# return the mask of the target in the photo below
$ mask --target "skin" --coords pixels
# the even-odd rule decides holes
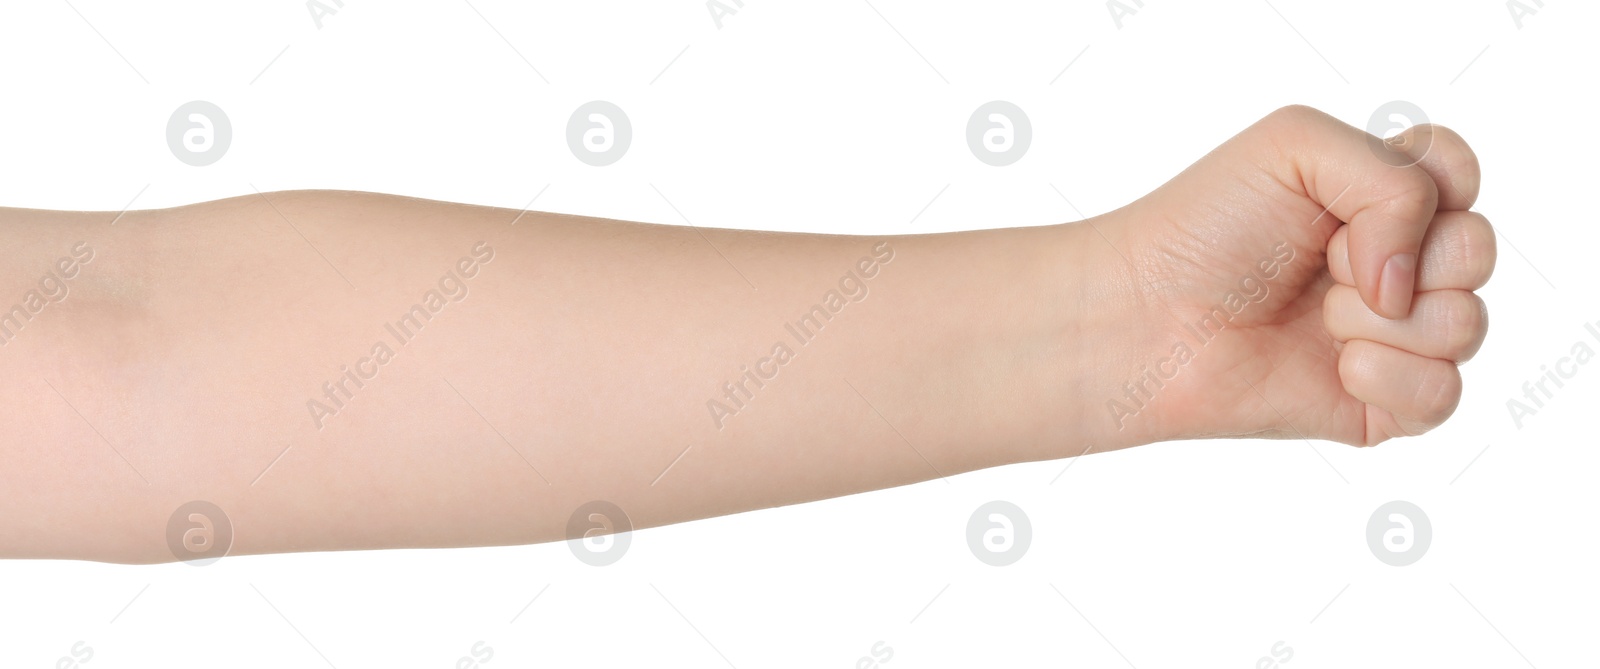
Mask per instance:
[[[0,435],[0,557],[172,562],[167,523],[182,503],[205,499],[224,510],[235,532],[229,555],[321,550],[502,545],[565,539],[572,512],[591,499],[613,502],[636,529],[883,488],[1004,464],[1069,457],[1158,441],[1227,436],[1325,439],[1361,446],[1427,431],[1450,416],[1462,393],[1457,365],[1478,350],[1488,326],[1482,302],[1471,292],[1488,281],[1495,259],[1494,231],[1471,207],[1480,187],[1477,158],[1454,131],[1421,125],[1374,152],[1370,136],[1312,109],[1291,106],[1267,116],[1146,197],[1102,217],[1054,226],[876,238],[696,229],[469,206],[384,195],[328,191],[266,193],[170,209],[120,213],[0,209],[0,306],[22,301],[82,241],[93,257],[0,348],[0,405],[13,408]],[[322,388],[367,357],[381,340],[395,352],[334,415],[315,416],[307,401],[333,405]],[[386,329],[454,270],[466,297],[443,301],[433,320],[402,345]],[[805,345],[785,330],[833,290],[856,292]],[[735,414],[715,417],[710,399],[736,409],[721,384],[738,381],[743,367],[773,372]],[[1239,311],[1203,345],[1188,329],[1233,292]],[[1123,387],[1153,368],[1173,375],[1135,404]],[[456,263],[488,248],[494,255],[464,278]],[[1163,362],[1179,341],[1192,347],[1186,363]],[[788,362],[764,361],[780,341],[794,352]],[[1407,253],[1414,263],[1384,272],[1390,257]]]

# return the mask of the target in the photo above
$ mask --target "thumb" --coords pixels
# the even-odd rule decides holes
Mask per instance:
[[[1355,286],[1364,303],[1374,312],[1389,319],[1401,319],[1409,313],[1416,282],[1421,243],[1437,208],[1439,196],[1435,180],[1413,160],[1397,160],[1381,152],[1398,151],[1367,133],[1309,107],[1287,107],[1269,116],[1266,121],[1293,172],[1282,176],[1284,183],[1299,187],[1306,196],[1328,210],[1313,225],[1327,225],[1330,238],[1337,223],[1328,220],[1330,215],[1349,224],[1348,255]]]

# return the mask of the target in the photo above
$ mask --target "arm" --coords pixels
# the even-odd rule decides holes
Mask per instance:
[[[5,405],[17,408],[3,448],[19,466],[3,470],[5,495],[49,513],[9,515],[0,538],[9,555],[139,561],[171,559],[163,538],[168,515],[188,500],[206,499],[226,511],[237,531],[232,554],[381,547],[505,544],[564,539],[568,517],[583,502],[608,500],[643,527],[900,485],[1011,462],[1078,454],[1086,443],[1069,379],[1085,371],[1081,328],[1099,290],[1075,276],[1088,262],[1078,227],[1060,227],[882,238],[778,234],[638,224],[353,193],[299,192],[249,196],[177,209],[110,214],[6,211],[0,224],[29,240],[8,259],[3,296],[18,300],[61,258],[79,254],[74,278],[58,280],[68,291],[15,329],[3,349]]]
[[[1258,124],[1147,199],[1081,224],[886,238],[786,234],[650,225],[344,192],[267,193],[173,209],[116,214],[0,210],[0,228],[18,243],[5,249],[0,300],[17,300],[28,313],[0,347],[0,402],[15,408],[1,437],[0,497],[17,512],[0,517],[0,554],[132,562],[169,561],[168,521],[182,504],[203,499],[224,510],[235,531],[230,554],[396,547],[495,545],[566,539],[572,513],[594,499],[617,505],[635,529],[900,485],[1008,463],[1066,457],[1165,439],[1226,435],[1315,436],[1362,444],[1428,429],[1450,413],[1461,390],[1453,362],[1472,355],[1483,325],[1447,307],[1421,314],[1429,286],[1465,293],[1486,280],[1484,223],[1433,223],[1446,212],[1434,182],[1478,177],[1431,161],[1401,169],[1352,156],[1366,135],[1311,112],[1289,110]],[[1423,253],[1414,319],[1381,318],[1358,295],[1379,291],[1349,270],[1409,244]],[[1179,364],[1170,355],[1248,277],[1261,285]],[[1311,159],[1285,154],[1279,146],[1292,137],[1342,161],[1308,188]],[[1392,239],[1379,239],[1372,203],[1397,196],[1425,199],[1381,222]],[[24,302],[52,271],[64,295],[33,313]],[[1278,186],[1265,191],[1236,168],[1263,162]],[[1434,327],[1472,336],[1447,350],[1428,349]],[[1306,223],[1352,179],[1363,183],[1338,200],[1320,229]],[[1469,231],[1429,245],[1422,232],[1452,226]],[[93,251],[69,280],[57,259]],[[1461,269],[1456,243],[1474,244],[1473,268]],[[1217,218],[1244,209],[1249,220]]]

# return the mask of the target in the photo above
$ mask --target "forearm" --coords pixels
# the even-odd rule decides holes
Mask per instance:
[[[1068,456],[1128,444],[1101,414],[1106,380],[1124,373],[1107,360],[1118,289],[1107,279],[1092,229],[1069,226],[878,238],[765,233],[637,224],[359,194],[278,193],[122,216],[6,210],[2,223],[25,243],[6,253],[3,299],[18,299],[80,241],[93,249],[63,299],[40,311],[0,349],[13,427],[0,442],[12,465],[0,473],[7,505],[41,510],[0,519],[0,544],[7,555],[146,561],[171,559],[164,537],[168,518],[182,503],[203,498],[223,508],[237,529],[232,554],[381,547],[503,544],[564,539],[569,515],[583,503],[606,499],[644,527],[905,484],[1011,462]]]

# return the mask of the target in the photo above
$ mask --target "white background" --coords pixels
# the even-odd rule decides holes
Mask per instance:
[[[262,191],[302,188],[369,190],[522,209],[539,192],[538,210],[681,224],[652,184],[696,225],[879,235],[1062,222],[1108,211],[1144,194],[1243,127],[1282,104],[1309,103],[1360,127],[1382,102],[1407,99],[1465,135],[1483,160],[1481,209],[1500,229],[1500,265],[1484,295],[1494,319],[1486,346],[1464,369],[1466,392],[1455,418],[1429,435],[1368,449],[1292,441],[1174,442],[1068,460],[1002,468],[862,495],[637,532],[625,558],[608,568],[581,564],[563,543],[508,548],[238,557],[205,567],[0,561],[0,665],[48,668],[80,641],[94,650],[88,666],[452,667],[481,640],[495,653],[488,666],[854,666],[880,640],[894,652],[886,666],[1252,667],[1282,640],[1295,667],[1566,667],[1593,660],[1597,585],[1595,404],[1600,398],[1600,364],[1585,368],[1519,430],[1505,404],[1581,339],[1600,351],[1582,324],[1600,320],[1594,259],[1596,5],[1555,0],[1517,24],[1504,2],[1148,1],[1118,27],[1103,1],[922,3],[906,0],[750,1],[718,27],[701,1],[577,3],[348,1],[318,27],[300,1],[147,3],[43,0],[0,9],[0,206],[107,210],[163,207]],[[621,162],[600,169],[577,162],[564,142],[568,114],[594,98],[616,102],[631,118],[635,139]],[[233,121],[233,144],[223,160],[203,169],[179,163],[165,145],[166,120],[178,105],[196,99],[217,103]],[[1024,159],[1003,169],[979,163],[965,146],[965,121],[980,103],[1010,100],[1030,115],[1035,137]],[[1000,569],[978,562],[965,544],[968,515],[992,498],[1017,503],[1033,523],[1033,546],[1020,562]],[[1407,568],[1379,563],[1365,543],[1368,515],[1394,498],[1419,504],[1434,525],[1429,553]]]

